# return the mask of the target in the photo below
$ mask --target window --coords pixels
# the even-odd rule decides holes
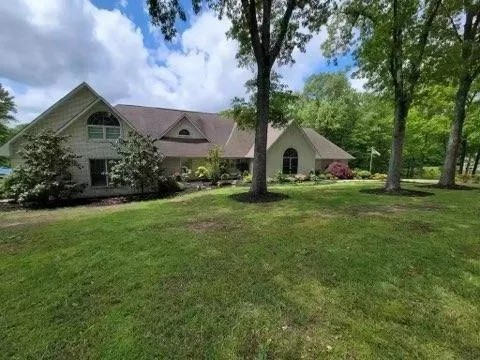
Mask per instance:
[[[296,174],[298,170],[298,154],[296,150],[292,148],[289,148],[284,152],[283,157],[283,173],[286,174]]]
[[[115,164],[117,160],[107,159],[90,159],[90,172],[91,186],[110,186],[109,174],[112,168]]]
[[[189,136],[190,134],[189,130],[185,129],[181,129],[178,134],[180,135],[178,136]]]
[[[120,129],[120,124],[118,120],[111,114],[107,112],[96,112],[89,117],[87,121],[87,131],[89,139],[99,140],[104,139],[111,140],[119,138],[121,134]]]

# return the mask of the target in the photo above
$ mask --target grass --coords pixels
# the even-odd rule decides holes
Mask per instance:
[[[435,195],[426,197],[397,197],[368,194],[359,190],[373,185],[334,184],[326,186],[286,186],[273,189],[290,197],[279,202],[256,204],[240,203],[227,196],[244,190],[231,188],[195,193],[168,199],[105,207],[84,207],[43,211],[20,211],[0,214],[0,357],[69,359],[102,358],[108,359],[197,358],[220,359],[243,358],[405,358],[480,359],[480,195],[478,190],[456,191],[429,189]]]

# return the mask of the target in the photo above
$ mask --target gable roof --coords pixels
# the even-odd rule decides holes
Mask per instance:
[[[110,111],[128,124],[133,128],[132,124],[112,107],[110,103],[101,96],[89,85],[85,82],[83,82],[76,87],[38,116],[31,122],[0,147],[0,155],[5,156],[9,156],[9,145],[14,141],[25,134],[28,130],[54,112],[58,108],[68,100],[72,98],[82,90],[86,89],[92,93],[95,99],[91,102],[83,109],[78,113],[74,114],[71,118],[57,124],[58,128],[52,129],[57,134],[66,129],[79,117],[98,103],[102,103],[109,108]]]
[[[303,130],[314,146],[316,150],[318,158],[327,159],[341,159],[350,160],[355,158],[344,150],[327,139],[311,128],[303,128]]]
[[[130,121],[139,132],[159,139],[181,120],[185,117],[189,121],[212,143],[222,146],[227,141],[228,137],[232,130],[234,123],[232,120],[221,117],[215,113],[190,111],[153,107],[120,104],[113,107],[123,116]]]

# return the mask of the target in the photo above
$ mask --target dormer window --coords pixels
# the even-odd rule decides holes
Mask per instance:
[[[106,112],[97,112],[89,116],[87,123],[87,130],[89,139],[100,140],[114,140],[119,138],[121,133],[120,128],[120,124],[116,117],[110,113]]]
[[[181,129],[178,134],[180,136],[190,136],[190,134],[189,130],[185,129]]]

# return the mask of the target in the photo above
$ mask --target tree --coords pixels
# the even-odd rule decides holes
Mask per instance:
[[[274,127],[280,127],[284,126],[295,117],[295,112],[298,95],[287,89],[285,85],[281,84],[279,75],[273,73],[272,76],[270,96],[269,121]],[[250,80],[245,83],[247,91],[250,95],[248,99],[235,97],[232,101],[232,108],[222,112],[222,115],[233,118],[239,127],[243,129],[255,129],[257,114],[256,108],[257,99],[256,84],[255,80]]]
[[[16,113],[16,108],[13,96],[11,96],[7,90],[2,87],[2,84],[0,84],[0,145],[4,144],[11,136],[11,132],[7,125],[11,121],[15,120],[14,115],[12,114]],[[0,157],[0,165],[7,164],[6,158]]]
[[[4,190],[7,196],[13,198],[17,201],[23,203],[34,203],[38,205],[44,206],[50,201],[56,201],[71,198],[73,195],[83,191],[85,184],[78,184],[73,181],[70,171],[71,168],[80,168],[78,161],[79,156],[73,154],[71,150],[64,145],[68,137],[55,135],[52,131],[46,130],[34,135],[25,135],[26,145],[20,152],[22,160],[20,166],[14,169],[13,174],[8,177],[4,185]]]
[[[237,56],[241,65],[256,64],[256,84],[257,90],[253,177],[250,193],[253,198],[261,196],[267,193],[266,173],[266,155],[267,133],[270,111],[271,72],[275,63],[282,65],[292,61],[292,51],[297,48],[304,52],[306,43],[312,37],[311,32],[318,32],[321,26],[327,21],[330,0],[212,0],[208,1],[192,0],[194,13],[199,13],[204,5],[216,12],[220,17],[225,16],[231,21],[231,27],[227,35],[239,41],[239,49]],[[149,12],[153,24],[159,26],[167,40],[171,40],[176,34],[175,24],[177,19],[186,20],[186,13],[180,1],[147,0]]]
[[[220,147],[215,146],[210,149],[209,150],[207,158],[207,165],[206,167],[208,175],[211,180],[212,184],[216,184],[220,179],[224,165],[221,157],[222,153]]]
[[[347,0],[343,4],[335,20],[329,28],[329,40],[323,45],[328,56],[333,57],[339,53],[348,53],[353,49],[353,54],[359,69],[358,73],[367,78],[369,86],[377,90],[391,95],[394,102],[394,120],[392,141],[388,175],[385,189],[389,192],[396,192],[400,190],[403,148],[405,139],[406,125],[409,110],[415,95],[416,86],[420,81],[424,65],[434,58],[434,46],[439,46],[429,41],[430,34],[435,25],[441,0]]]
[[[163,175],[164,171],[163,165],[164,155],[160,153],[155,144],[155,140],[149,136],[144,136],[134,131],[130,131],[125,139],[120,138],[117,143],[112,143],[116,151],[121,157],[119,160],[112,161],[110,173],[110,178],[114,185],[121,186],[129,186],[139,190],[143,196],[146,190],[150,191],[163,192],[166,179]]]
[[[480,73],[480,3],[475,0],[463,0],[449,2],[450,8],[445,7],[446,15],[450,20],[453,41],[451,51],[450,64],[459,64],[452,67],[457,70],[457,89],[455,97],[454,119],[453,120],[451,130],[439,185],[443,187],[451,187],[455,185],[455,172],[460,145],[462,141],[462,137],[463,127],[466,115],[466,109],[469,92],[473,83]],[[464,142],[464,148],[463,153],[466,154],[466,142]],[[460,166],[463,170],[464,155]]]
[[[360,117],[359,106],[359,95],[351,86],[346,74],[341,73],[330,73],[316,74],[312,75],[306,80],[301,98],[297,106],[297,118],[305,125],[313,128],[339,146],[350,149],[352,140],[351,136],[356,123]]]

